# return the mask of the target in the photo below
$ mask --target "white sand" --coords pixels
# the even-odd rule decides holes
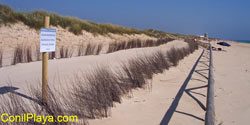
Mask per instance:
[[[229,42],[232,46],[230,47],[223,47],[216,45],[214,46],[220,47],[226,51],[214,51],[214,65],[215,69],[214,73],[215,77],[215,107],[217,123],[222,123],[226,125],[245,125],[250,124],[250,96],[249,92],[250,88],[250,44],[243,43]]]

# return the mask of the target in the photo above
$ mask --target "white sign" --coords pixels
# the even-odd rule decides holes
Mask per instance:
[[[40,52],[51,52],[55,51],[56,41],[56,29],[41,28],[40,31]]]

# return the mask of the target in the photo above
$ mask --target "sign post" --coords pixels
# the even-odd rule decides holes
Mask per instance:
[[[42,52],[42,96],[43,102],[47,102],[48,96],[48,52],[52,52],[55,51],[56,32],[56,29],[49,29],[50,21],[49,16],[46,16],[44,22],[44,27],[46,28],[41,28],[40,31],[40,52]]]
[[[48,96],[48,52],[42,52],[42,96],[43,102],[47,102]],[[44,26],[45,28],[49,28],[49,22],[50,24],[49,20],[50,22],[49,16],[46,16],[44,22]],[[40,52],[41,50],[41,44],[40,46]]]

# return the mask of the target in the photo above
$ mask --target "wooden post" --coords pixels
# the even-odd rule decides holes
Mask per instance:
[[[42,55],[42,98],[44,102],[47,102],[48,96],[48,52],[43,52]],[[49,28],[50,21],[49,16],[46,16],[44,20],[44,26],[45,28]]]

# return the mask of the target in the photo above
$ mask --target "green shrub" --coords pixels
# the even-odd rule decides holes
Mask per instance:
[[[153,36],[151,35],[154,35],[150,33],[145,31],[140,31],[136,29],[130,28],[126,28],[121,26],[109,24],[99,24],[87,21],[72,17],[66,17],[60,16],[54,13],[48,13],[44,11],[35,11],[27,13],[25,12],[15,12],[10,8],[6,6],[0,4],[0,24],[14,23],[18,21],[20,21],[31,28],[38,29],[39,29],[44,26],[43,25],[44,17],[46,16],[50,16],[50,24],[54,26],[60,26],[63,28],[68,28],[70,32],[74,33],[74,34],[78,35],[82,33],[82,30],[85,30],[94,34],[100,34],[104,35],[109,33],[122,34],[142,34],[142,33]]]
[[[35,11],[27,13],[25,12],[15,12],[10,8],[6,6],[0,4],[0,24],[4,24],[13,23],[20,21],[31,28],[38,29],[39,29],[44,26],[43,25],[44,16],[50,16],[50,24],[54,26],[60,26],[63,28],[68,28],[70,32],[71,32],[77,35],[82,34],[82,30],[85,30],[96,35],[97,34],[105,35],[109,33],[120,34],[144,34],[155,37],[160,38],[198,38],[198,36],[186,35],[168,33],[163,31],[155,30],[151,29],[147,30],[139,30],[132,28],[128,28],[116,25],[110,24],[100,24],[82,20],[78,18],[60,16],[54,13],[48,13],[44,11]]]
[[[15,16],[15,14],[12,9],[6,6],[0,4],[0,24],[15,23],[16,21],[14,14]]]

